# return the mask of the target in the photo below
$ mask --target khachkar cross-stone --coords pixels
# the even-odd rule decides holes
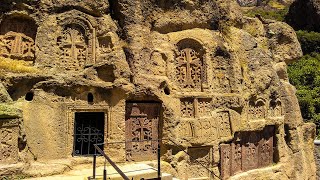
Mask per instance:
[[[0,35],[0,55],[6,57],[8,57],[16,59],[33,60],[34,58],[34,53],[35,49],[34,44],[35,44],[33,39],[22,33],[19,33],[11,31],[4,35]]]
[[[71,69],[76,70],[83,67],[85,64],[87,56],[87,46],[84,36],[83,38],[83,34],[76,29],[69,28],[64,31],[62,35],[58,40],[59,47],[60,47],[63,58],[61,64],[62,67],[66,67],[67,69]]]
[[[191,88],[201,90],[201,86],[202,80],[201,81],[202,69],[202,63],[200,58],[199,57],[199,53],[194,50],[190,48],[185,48],[179,52],[177,59],[177,69],[176,67],[177,73],[177,80],[181,87],[184,88]]]

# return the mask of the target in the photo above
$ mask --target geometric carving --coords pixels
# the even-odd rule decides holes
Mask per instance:
[[[230,144],[220,144],[221,152],[221,173],[223,180],[239,172],[244,172],[249,170],[268,166],[272,165],[273,161],[274,135],[274,126],[266,126],[263,131],[249,132],[242,132],[236,135],[234,139],[236,139]],[[228,154],[230,151],[230,155]]]
[[[187,49],[182,49],[177,56],[177,68],[176,66],[177,81],[183,89],[184,88],[191,88],[199,90],[201,90],[201,86],[202,82],[201,78],[202,76],[202,63],[200,58],[199,57],[199,53],[195,51],[196,50],[189,48],[185,48]]]
[[[231,152],[232,156],[231,165],[231,169],[232,175],[237,174],[235,173],[241,172],[242,168],[242,147],[240,143],[241,142],[235,142],[231,144]]]
[[[195,116],[194,103],[194,99],[181,99],[181,116],[183,117],[190,118]]]
[[[76,70],[80,69],[84,67],[86,63],[86,59],[88,58],[88,50],[87,52],[88,46],[88,42],[86,38],[79,27],[78,29],[76,26],[73,26],[66,28],[58,38],[57,42],[60,49],[60,53],[61,59],[60,66],[72,70]]]
[[[218,112],[217,115],[217,119],[218,117],[217,121],[219,125],[219,136],[222,137],[230,137],[232,135],[230,123],[230,115],[228,111],[221,111],[223,112]]]
[[[200,98],[202,99],[198,99],[197,111],[197,115],[200,117],[210,116],[211,114],[211,99]]]
[[[202,117],[211,116],[211,108],[212,110],[211,102],[212,100],[208,98],[184,98],[182,99],[181,100],[181,116],[187,118]]]
[[[244,142],[242,145],[242,170],[245,171],[253,169],[258,168],[259,159],[258,148],[259,150],[258,144],[259,146],[259,134],[255,132],[245,132],[246,136],[244,136]]]
[[[269,117],[281,117],[282,115],[282,105],[280,100],[278,99],[274,100],[272,100],[270,101],[269,110]]]
[[[35,39],[36,29],[37,29],[33,21],[25,19],[10,18],[5,21],[1,24],[0,43],[0,56],[6,57],[14,59],[18,59],[30,61],[33,61],[35,57],[35,44],[34,37]]]
[[[127,103],[126,106],[126,155],[127,161],[133,161],[154,160],[157,158],[158,144],[157,139],[158,141],[158,127],[160,108],[160,104],[156,103]]]
[[[201,91],[202,89],[202,84],[205,80],[205,71],[203,61],[202,62],[203,54],[202,45],[198,42],[192,39],[182,39],[177,45],[178,50],[176,51],[175,72],[175,76],[174,78],[177,84],[182,88],[186,90],[197,91]]]
[[[250,100],[249,103],[248,115],[248,119],[251,120],[264,119],[266,115],[265,110],[265,104],[264,100],[260,99],[259,99],[256,101]]]
[[[227,93],[231,91],[231,89],[230,80],[228,76],[229,72],[225,69],[227,68],[220,67],[222,68],[217,68],[215,69],[213,79],[212,78],[213,84],[213,88],[217,91],[223,93]]]

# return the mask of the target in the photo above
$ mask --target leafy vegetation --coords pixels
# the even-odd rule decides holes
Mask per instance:
[[[320,130],[320,54],[315,52],[304,56],[299,60],[288,66],[288,72],[290,81],[297,89],[297,95],[299,102],[303,118],[307,121],[313,122],[317,125],[318,135]]]
[[[296,32],[300,43],[301,43],[302,51],[303,49],[304,54],[308,54],[314,52],[320,53],[320,33],[316,32],[311,32],[300,30]]]
[[[244,14],[247,16],[252,17],[256,17],[254,16],[259,15],[265,19],[270,19],[280,21],[284,21],[285,19],[285,17],[288,12],[288,8],[280,9],[275,8],[267,10],[262,8],[256,8],[249,10]]]

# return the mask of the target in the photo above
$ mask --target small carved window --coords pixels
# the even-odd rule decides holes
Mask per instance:
[[[205,78],[204,74],[203,59],[203,51],[202,47],[197,41],[189,39],[186,39],[181,41],[177,44],[178,48],[178,52],[176,54],[176,81],[179,85],[182,88],[186,89],[190,89],[198,91],[202,91],[202,84]]]
[[[18,18],[14,17],[12,18],[8,18],[1,23],[0,30],[0,56],[15,59],[31,61],[35,60],[35,38],[37,30],[37,27],[33,20],[22,18]]]
[[[67,69],[73,70],[77,70],[82,68],[85,66],[88,55],[88,41],[82,28],[76,25],[68,25],[70,26],[66,26],[62,33],[58,38],[58,43],[60,50],[61,59],[60,64],[61,67],[65,67]]]

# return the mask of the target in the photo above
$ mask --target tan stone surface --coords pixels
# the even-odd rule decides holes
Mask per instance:
[[[40,1],[6,1],[0,3],[0,56],[9,60],[13,58],[11,65],[1,69],[0,101],[4,103],[22,111],[22,119],[16,132],[18,138],[15,145],[19,150],[17,161],[25,163],[22,173],[33,176],[44,176],[64,173],[80,162],[90,164],[84,156],[74,157],[82,153],[75,150],[79,146],[83,147],[82,126],[95,125],[77,115],[83,113],[103,113],[103,123],[92,129],[101,132],[91,141],[108,142],[102,147],[112,160],[118,163],[124,163],[135,160],[132,155],[139,154],[138,161],[143,160],[143,155],[147,152],[155,160],[157,152],[157,138],[163,138],[161,145],[161,156],[163,172],[167,172],[180,179],[197,178],[218,179],[223,177],[221,162],[230,162],[232,169],[229,179],[315,179],[316,170],[313,154],[313,140],[315,136],[315,125],[303,123],[294,87],[288,81],[287,64],[294,61],[302,55],[301,49],[293,29],[284,23],[258,18],[243,17],[234,0],[220,0],[204,1],[200,0],[140,1],[133,0],[97,1],[42,0]],[[23,71],[16,65],[22,61],[33,70]],[[141,104],[160,103],[160,109],[149,108]],[[267,163],[261,163],[265,154],[272,154],[272,162],[269,157]],[[235,163],[241,157],[245,163],[241,169]],[[222,144],[233,149],[221,152]],[[137,142],[129,143],[124,141],[151,140],[156,141]],[[264,132],[268,126],[274,127],[272,131]],[[241,150],[236,144],[242,142]],[[248,137],[238,136],[247,133]],[[255,164],[247,163],[251,159]]]

